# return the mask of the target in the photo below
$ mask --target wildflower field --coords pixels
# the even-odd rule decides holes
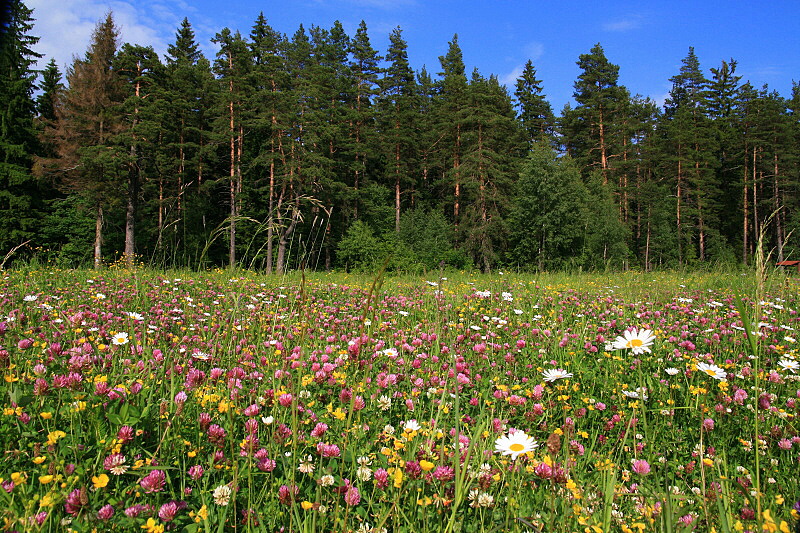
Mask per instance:
[[[3,368],[0,479],[0,529],[7,531],[330,531],[334,532],[485,531],[609,532],[614,531],[793,531],[798,518],[800,490],[800,363],[795,336],[800,325],[799,279],[774,273],[765,283],[751,274],[496,275],[371,278],[340,274],[295,274],[278,278],[255,274],[26,270],[0,273],[0,364]]]

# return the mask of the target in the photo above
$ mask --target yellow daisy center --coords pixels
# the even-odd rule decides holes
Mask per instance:
[[[712,369],[706,369],[705,372],[706,373],[710,376],[714,377],[716,375],[716,371]]]
[[[520,443],[514,443],[509,446],[509,450],[513,452],[519,452],[525,449],[524,445]]]
[[[638,347],[643,345],[643,343],[641,339],[636,338],[629,340],[629,345],[632,347]]]

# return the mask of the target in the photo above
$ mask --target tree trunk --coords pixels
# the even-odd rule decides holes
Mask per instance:
[[[599,140],[600,144],[601,166],[603,177],[603,185],[607,185],[608,181],[608,171],[607,173],[608,166],[607,151],[605,137],[603,110],[601,105],[599,109]]]
[[[773,199],[776,234],[777,256],[778,261],[783,261],[783,247],[784,241],[782,220],[781,219],[781,206],[779,180],[779,165],[777,151],[773,155]]]
[[[272,274],[273,244],[273,226],[274,218],[273,214],[274,206],[275,169],[274,157],[270,162],[269,181],[268,204],[267,232],[266,255],[266,274],[268,275]],[[272,142],[272,152],[274,155],[274,139]]]
[[[682,199],[682,178],[681,174],[682,170],[682,161],[678,160],[677,179],[677,202],[676,211],[677,233],[678,252],[679,258],[679,264],[683,265],[683,260],[682,223],[681,215]]]
[[[278,274],[282,274],[285,272],[286,250],[289,240],[296,227],[299,217],[299,206],[297,204],[292,210],[292,218],[290,223],[280,235],[279,244],[277,254],[277,259],[276,270]]]
[[[229,268],[234,268],[236,264],[236,218],[237,214],[236,189],[236,141],[234,125],[234,104],[232,98],[229,107],[230,133],[230,158],[229,181],[229,199],[230,205],[229,218]],[[233,91],[232,82],[229,90]]]
[[[454,225],[457,229],[459,221],[460,199],[461,192],[460,187],[460,160],[461,138],[461,133],[460,124],[457,124],[456,129],[456,142],[453,165],[455,177],[454,204]]]
[[[135,263],[135,224],[136,206],[138,194],[139,176],[139,169],[135,130],[138,124],[138,114],[139,112],[138,103],[134,109],[133,121],[131,127],[133,131],[132,141],[130,149],[130,160],[128,164],[128,175],[125,232],[124,259],[127,268],[132,269]],[[140,84],[137,80],[135,87],[135,97],[140,99]]]
[[[749,249],[748,241],[749,233],[749,215],[748,192],[748,184],[747,149],[745,146],[745,160],[743,176],[743,241],[742,260],[745,265],[748,263]]]
[[[138,165],[132,164],[132,168],[129,169],[125,232],[125,244],[124,251],[125,263],[128,268],[133,268],[135,261],[135,225],[136,203],[138,192]],[[131,147],[132,157],[135,157],[135,147]]]
[[[103,214],[102,204],[98,202],[97,206],[95,235],[94,246],[94,267],[97,271],[102,268],[102,242]]]
[[[650,239],[651,235],[650,216],[651,211],[652,210],[648,209],[648,213],[646,234],[645,255],[644,261],[645,267],[645,271],[651,271],[650,258]]]

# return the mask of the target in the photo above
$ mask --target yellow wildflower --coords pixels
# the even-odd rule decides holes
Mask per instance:
[[[146,533],[163,533],[165,528],[163,524],[158,524],[152,517],[147,519],[147,522],[140,527],[148,532]]]
[[[421,460],[419,464],[422,470],[426,472],[427,472],[431,470],[435,467],[435,464],[429,461],[425,460]]]
[[[93,488],[98,489],[106,487],[109,481],[109,476],[103,473],[98,476],[93,476],[92,478]]]

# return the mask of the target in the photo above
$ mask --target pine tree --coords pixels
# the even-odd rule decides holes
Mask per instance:
[[[31,50],[39,39],[28,34],[33,26],[32,12],[19,0],[13,0],[8,7],[9,21],[0,36],[0,217],[4,222],[3,230],[0,234],[0,255],[4,255],[12,249],[35,238],[43,207],[39,187],[31,172],[33,156],[39,149],[34,121],[36,109],[32,95],[35,88],[35,73],[32,67],[40,55]]]
[[[606,57],[603,49],[598,42],[587,54],[581,54],[577,63],[582,71],[574,85],[574,98],[578,105],[570,113],[574,115],[570,130],[564,132],[569,149],[586,173],[596,169],[601,172],[603,183],[607,183],[611,180],[612,161],[618,158],[621,144],[618,117],[629,97],[626,89],[618,85],[619,66],[612,64]]]
[[[552,144],[554,140],[554,134],[555,118],[550,103],[546,100],[540,80],[536,76],[536,70],[533,65],[532,61],[528,60],[521,75],[516,81],[514,94],[519,111],[518,118],[527,133],[528,142],[531,146],[538,141]]]

